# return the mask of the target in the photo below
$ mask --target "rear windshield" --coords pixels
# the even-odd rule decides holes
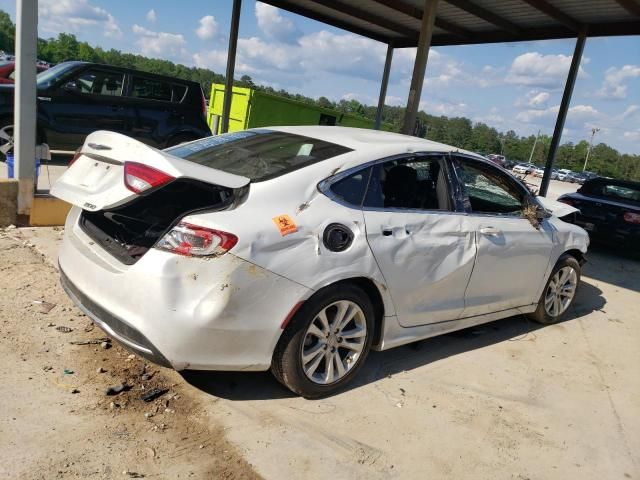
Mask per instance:
[[[608,198],[620,201],[627,201],[640,204],[640,184],[636,185],[632,184],[608,184],[600,181],[586,183],[582,189],[580,189],[581,192]]]
[[[170,154],[211,168],[246,177],[255,182],[271,179],[304,167],[352,151],[349,148],[321,140],[283,132],[262,129],[218,135],[175,147],[165,150]]]

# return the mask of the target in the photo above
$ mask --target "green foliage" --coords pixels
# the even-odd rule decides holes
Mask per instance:
[[[225,76],[204,68],[190,67],[165,60],[150,58],[113,49],[105,50],[100,47],[92,47],[86,42],[79,42],[73,34],[61,33],[54,39],[38,39],[38,58],[53,63],[69,60],[80,60],[125,67],[195,81],[201,84],[204,92],[209,93],[212,83],[224,83]],[[428,139],[484,154],[501,153],[512,161],[528,161],[536,136],[519,137],[513,130],[502,133],[483,123],[473,124],[468,118],[435,116],[420,111],[417,117]],[[589,157],[587,169],[605,176],[640,180],[640,156],[620,153],[605,144],[601,143],[593,147]],[[376,115],[376,107],[365,105],[353,99],[334,102],[324,97],[316,99],[302,95],[255,84],[250,76],[244,75],[233,84],[257,89],[297,101],[359,115],[374,120]],[[582,171],[589,144],[584,140],[576,144],[566,143],[558,148],[555,167]],[[0,50],[14,52],[15,28],[8,14],[0,9]],[[392,131],[401,131],[405,108],[397,106],[384,106],[382,120]],[[538,140],[532,158],[533,163],[544,165],[552,138],[543,134]]]

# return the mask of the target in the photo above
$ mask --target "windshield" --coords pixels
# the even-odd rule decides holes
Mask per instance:
[[[63,75],[68,71],[72,69],[79,64],[76,62],[64,62],[48,69],[42,72],[37,75],[37,87],[40,89],[45,89],[50,87]]]
[[[270,179],[304,167],[351,151],[347,147],[308,137],[283,132],[261,129],[218,135],[165,150],[173,155],[211,168],[246,177],[255,182]]]

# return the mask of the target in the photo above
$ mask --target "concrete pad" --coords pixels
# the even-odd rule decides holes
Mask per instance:
[[[353,387],[338,395],[315,402],[293,396],[266,373],[185,372],[184,377],[196,390],[212,421],[223,423],[227,436],[265,479],[296,478],[315,479],[338,478],[363,479],[407,478],[506,479],[592,479],[637,478],[640,474],[640,324],[636,318],[640,295],[640,262],[595,248],[589,255],[577,300],[566,321],[554,326],[539,326],[522,317],[514,317],[384,352],[372,352]],[[61,231],[43,229],[20,229],[21,233],[56,265],[55,254]]]

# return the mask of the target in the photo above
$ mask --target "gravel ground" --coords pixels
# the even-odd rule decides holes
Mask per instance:
[[[255,479],[259,477],[225,438],[223,428],[211,420],[191,387],[175,372],[148,364],[115,344],[70,302],[59,284],[57,271],[17,230],[0,231],[0,356],[3,360],[0,372],[0,406],[0,479],[99,478],[173,478]],[[153,402],[144,402],[140,397],[154,389],[167,391]],[[125,384],[127,390],[112,396],[106,395],[107,388]],[[72,342],[96,342],[78,346]]]

